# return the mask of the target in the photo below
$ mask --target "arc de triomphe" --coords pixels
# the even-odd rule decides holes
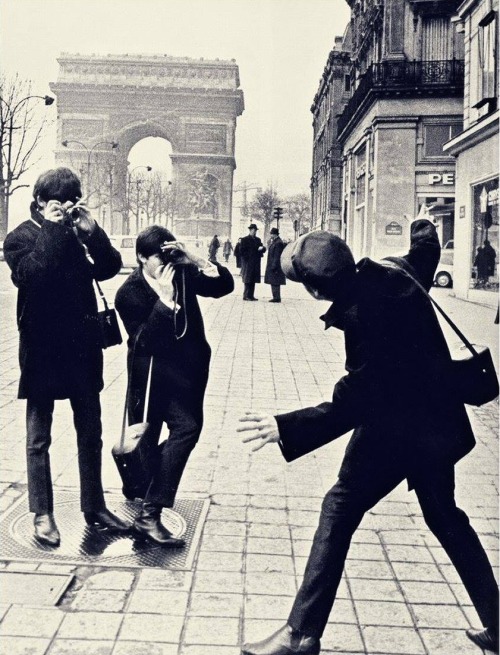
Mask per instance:
[[[55,151],[56,165],[68,165],[82,173],[84,184],[97,169],[109,196],[107,229],[118,234],[128,225],[125,208],[130,186],[127,182],[128,153],[136,143],[146,137],[162,137],[171,144],[172,176],[171,185],[172,213],[169,225],[178,236],[206,238],[214,235],[229,236],[231,232],[231,206],[233,182],[236,120],[244,110],[243,92],[239,87],[239,70],[235,61],[197,59],[143,55],[95,55],[63,54],[58,58],[59,70],[57,82],[50,85],[58,101],[58,143]]]

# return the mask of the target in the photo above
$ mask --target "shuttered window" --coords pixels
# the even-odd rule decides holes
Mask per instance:
[[[450,22],[448,17],[427,17],[423,19],[422,30],[422,61],[434,61],[451,59],[450,34]]]

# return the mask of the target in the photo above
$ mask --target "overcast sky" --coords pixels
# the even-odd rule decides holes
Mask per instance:
[[[57,56],[61,52],[134,54],[141,53],[212,59],[235,59],[239,66],[241,85],[245,98],[245,111],[238,121],[236,133],[236,185],[244,181],[253,186],[265,186],[272,181],[282,195],[308,191],[311,170],[312,134],[310,107],[335,36],[343,33],[350,15],[346,0],[0,0],[0,58],[4,73],[18,73],[34,81],[33,93],[47,94],[49,82],[57,80],[58,71]],[[132,164],[156,164],[154,151],[143,145],[132,149]],[[21,210],[27,196],[21,196],[12,203],[12,220],[18,222],[13,212]],[[37,171],[53,164],[48,154],[41,162]],[[55,147],[50,136],[48,149]],[[54,111],[54,107],[43,110]]]

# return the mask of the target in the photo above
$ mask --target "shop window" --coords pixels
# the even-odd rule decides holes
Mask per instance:
[[[499,190],[497,178],[473,186],[473,238],[471,286],[478,289],[498,290],[499,227]]]
[[[429,124],[424,126],[424,156],[433,158],[438,157],[449,157],[443,150],[444,144],[459,134],[462,130],[462,123],[449,123],[447,124]]]

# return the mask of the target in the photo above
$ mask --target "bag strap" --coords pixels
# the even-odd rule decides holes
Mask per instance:
[[[95,283],[99,293],[99,295],[101,299],[102,300],[106,311],[109,311],[109,307],[101,287],[98,282],[97,279],[94,279]]]
[[[127,415],[131,386],[131,380],[135,357],[136,346],[142,330],[141,328],[136,335],[133,346],[130,370],[127,379],[127,389],[125,399],[125,403],[122,424],[122,428],[120,442],[120,449],[123,449],[125,437],[125,432],[127,424]],[[149,405],[149,399],[152,374],[153,356],[150,360],[146,389],[145,402],[143,417],[143,422],[146,422]]]
[[[404,268],[388,260],[384,260],[381,265],[394,270],[398,270],[411,279],[415,284],[427,297],[459,337],[467,348],[471,352],[473,356],[477,356],[478,352],[457,326],[428,292],[420,282]]]

